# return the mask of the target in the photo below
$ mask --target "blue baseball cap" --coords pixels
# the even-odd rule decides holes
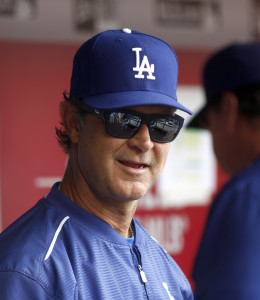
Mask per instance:
[[[70,98],[82,98],[85,104],[91,107],[105,110],[123,108],[132,106],[149,105],[163,105],[170,106],[188,113],[192,115],[192,112],[179,103],[177,99],[176,92],[178,76],[178,63],[176,55],[172,48],[165,42],[155,37],[125,28],[121,30],[110,30],[99,33],[87,41],[79,48],[74,57],[70,93]]]
[[[206,108],[211,104],[217,101],[225,91],[230,91],[260,83],[260,42],[241,42],[231,44],[216,52],[206,63],[203,72],[203,83],[205,91],[206,101],[205,105],[191,121],[188,125],[188,127],[201,127],[200,123],[203,119]]]

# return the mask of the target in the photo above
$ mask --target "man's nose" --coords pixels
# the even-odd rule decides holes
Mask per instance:
[[[144,152],[148,151],[154,147],[154,142],[151,140],[148,127],[146,124],[142,124],[141,127],[137,133],[133,137],[128,139],[128,143],[129,147],[133,147],[135,148],[140,150],[138,151]]]

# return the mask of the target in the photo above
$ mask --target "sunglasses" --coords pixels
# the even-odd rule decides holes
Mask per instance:
[[[173,141],[177,136],[183,126],[184,120],[181,116],[177,115],[172,116],[153,114],[147,114],[139,113],[128,110],[117,110],[113,111],[107,110],[100,110],[85,106],[84,108],[87,112],[104,120],[106,133],[111,136],[118,138],[130,138],[134,136],[141,128],[142,124],[146,124],[148,127],[151,140],[160,143],[168,143]]]

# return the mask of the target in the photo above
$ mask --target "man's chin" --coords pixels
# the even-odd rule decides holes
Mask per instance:
[[[123,201],[131,201],[138,200],[144,196],[147,193],[151,186],[144,182],[137,182],[121,181],[120,185],[118,187],[117,185],[117,190],[119,198],[123,199]]]

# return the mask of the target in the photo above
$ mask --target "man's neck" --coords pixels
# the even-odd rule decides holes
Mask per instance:
[[[100,199],[92,192],[90,188],[83,179],[74,180],[71,175],[72,174],[68,166],[63,179],[60,186],[61,191],[78,206],[90,213],[101,219],[107,223],[119,233],[123,238],[128,238],[132,236],[131,228],[130,228],[133,217],[137,208],[138,200],[126,201],[115,201],[112,199]]]

